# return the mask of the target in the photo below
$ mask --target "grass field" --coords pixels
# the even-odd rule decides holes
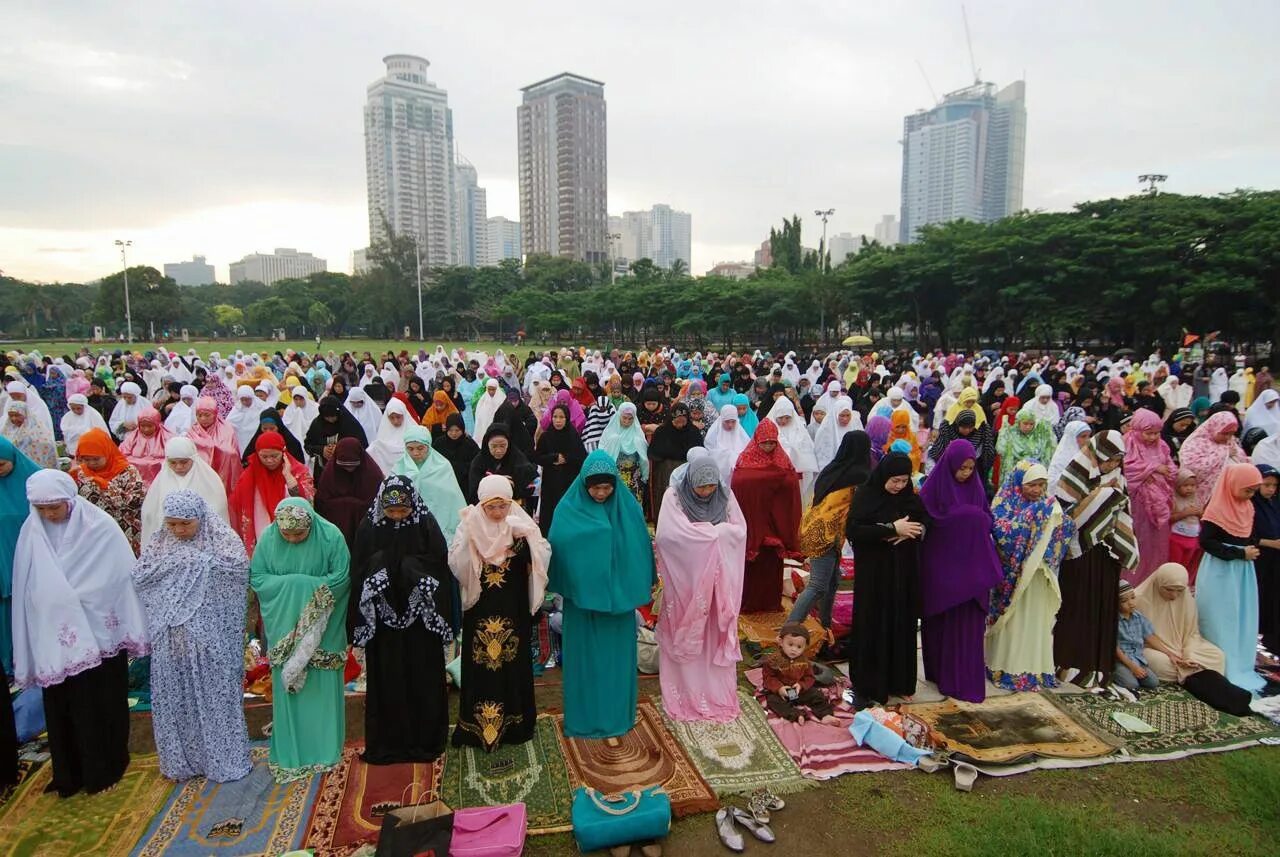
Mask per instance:
[[[415,353],[420,346],[431,352],[440,344],[449,352],[458,347],[491,352],[500,347],[510,354],[517,347],[509,343],[488,342],[428,341],[424,344],[413,340],[328,339],[321,342],[321,351],[362,353],[367,350],[376,355],[391,349],[397,353],[402,349]],[[185,343],[180,341],[165,344],[170,349],[184,355],[189,348],[194,348],[203,357],[211,351],[218,351],[225,356],[238,350],[273,353],[290,349],[311,353],[316,349],[314,340],[281,341],[259,340],[194,340]],[[35,349],[48,356],[57,356],[73,353],[86,345],[95,352],[123,348],[123,343],[108,342],[92,343],[81,341],[52,341],[41,342],[0,343],[0,350],[28,351]],[[156,350],[158,346],[150,342],[134,342],[132,348],[138,351]],[[542,350],[550,345],[526,341],[522,353],[531,349]]]

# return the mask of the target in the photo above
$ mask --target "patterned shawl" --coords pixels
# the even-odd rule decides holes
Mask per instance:
[[[1055,490],[1057,497],[1077,527],[1077,533],[1070,545],[1070,556],[1075,559],[1098,545],[1105,545],[1109,553],[1126,569],[1136,567],[1139,557],[1138,546],[1134,534],[1125,479],[1121,467],[1104,474],[1099,465],[1124,455],[1124,441],[1119,432],[1112,430],[1094,436],[1086,447],[1081,449],[1064,471]]]

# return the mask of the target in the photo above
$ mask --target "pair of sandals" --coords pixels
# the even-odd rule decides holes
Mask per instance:
[[[777,837],[769,826],[770,812],[779,810],[785,807],[785,803],[766,789],[760,789],[752,794],[748,803],[748,811],[735,807],[726,807],[717,811],[715,822],[718,836],[722,844],[730,850],[739,853],[745,851],[745,838],[738,828],[738,824],[759,841],[767,843],[774,843]]]

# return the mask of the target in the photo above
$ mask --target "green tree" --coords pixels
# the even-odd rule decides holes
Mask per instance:
[[[210,312],[216,325],[223,331],[229,331],[237,325],[244,324],[244,313],[240,308],[226,304],[218,304],[210,308]]]

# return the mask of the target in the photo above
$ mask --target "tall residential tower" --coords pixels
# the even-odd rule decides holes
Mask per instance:
[[[567,72],[522,88],[523,100],[517,111],[521,230],[523,253],[557,255],[594,263],[608,259],[607,226],[607,184],[606,107],[602,83]]]
[[[397,235],[412,235],[417,237],[424,266],[456,264],[458,243],[455,228],[455,164],[453,124],[446,91],[427,80],[428,60],[408,54],[394,54],[384,57],[386,75],[368,86],[364,112],[370,243],[386,239],[385,221]]]
[[[947,94],[933,109],[919,111],[904,118],[900,234],[902,243],[914,241],[920,226],[963,218],[988,223],[1021,210],[1022,201],[1026,127],[1025,82],[1018,81],[997,92],[993,83],[981,83]]]

